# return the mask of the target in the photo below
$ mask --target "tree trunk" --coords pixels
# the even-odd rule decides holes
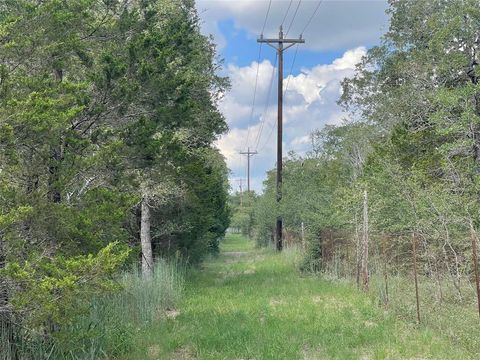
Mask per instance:
[[[420,313],[419,293],[418,286],[417,270],[416,255],[416,237],[415,232],[412,232],[412,250],[413,262],[414,280],[415,288],[416,304],[417,318],[419,324],[421,322]]]
[[[368,261],[368,244],[369,240],[368,229],[368,199],[367,190],[364,190],[363,213],[363,233],[362,242],[361,265],[361,269],[362,285],[364,290],[367,291],[369,286]]]
[[[51,202],[56,203],[61,203],[61,194],[58,188],[60,162],[63,156],[62,145],[57,146],[53,145],[51,148],[50,164],[48,169],[49,173],[48,184],[48,198]],[[63,80],[63,70],[58,68],[54,68],[53,73],[54,71],[55,80],[60,84]]]
[[[8,285],[5,276],[0,276],[0,335],[2,343],[6,348],[4,349],[7,357],[11,358],[13,360],[18,360],[18,355],[15,344],[14,333],[11,310],[9,306]],[[2,232],[0,234],[0,270],[3,270],[6,266],[6,251]]]
[[[58,185],[59,177],[59,166],[62,159],[62,152],[61,147],[52,147],[51,153],[51,157],[50,161],[51,161],[49,168],[48,189],[48,199],[53,203],[61,203],[61,194],[59,188],[58,190],[59,184]]]
[[[475,278],[476,287],[477,299],[477,303],[479,315],[480,317],[480,284],[478,266],[477,249],[476,238],[477,238],[475,230],[472,221],[470,221],[471,240],[472,242],[472,253],[473,267]]]
[[[141,202],[141,217],[140,232],[140,236],[142,255],[142,274],[145,276],[150,276],[153,271],[153,260],[151,238],[150,227],[151,223],[150,208],[148,204],[148,197],[144,195]]]
[[[301,222],[301,231],[302,247],[304,251],[306,247],[305,241],[304,226],[304,222]]]
[[[384,305],[387,306],[389,301],[388,284],[388,262],[386,249],[387,245],[387,239],[386,235],[382,232],[382,250],[383,264],[384,280],[385,292]]]
[[[361,246],[359,232],[359,227],[357,219],[357,214],[355,213],[354,221],[355,223],[355,242],[356,256],[355,269],[356,281],[357,289],[361,288],[360,287],[360,281],[361,261]]]
[[[8,304],[8,295],[7,284],[5,276],[1,276],[0,279],[0,313],[3,313],[5,311]],[[6,265],[6,249],[5,249],[3,236],[0,232],[0,271],[4,269]]]
[[[443,291],[440,276],[440,272],[438,268],[438,260],[436,256],[434,256],[434,263],[436,278],[438,289],[439,302],[442,303],[443,303]]]

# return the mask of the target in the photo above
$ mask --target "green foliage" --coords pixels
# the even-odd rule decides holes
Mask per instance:
[[[0,228],[5,228],[21,220],[31,214],[32,209],[33,208],[24,206],[17,207],[19,208],[11,209],[9,213],[0,215]]]
[[[344,80],[342,94],[339,102],[355,121],[336,126],[329,126],[312,134],[314,144],[311,153],[301,158],[290,155],[285,161],[284,194],[279,212],[284,218],[286,240],[301,243],[299,221],[305,222],[306,255],[301,269],[319,271],[323,275],[358,280],[363,258],[367,264],[363,241],[369,245],[367,275],[371,278],[370,296],[403,318],[414,321],[416,316],[415,290],[410,277],[413,269],[412,238],[416,241],[416,259],[420,290],[420,312],[424,315],[422,323],[435,329],[444,329],[450,338],[464,343],[472,358],[478,357],[477,343],[470,334],[478,331],[478,325],[461,318],[472,317],[475,310],[473,289],[475,288],[472,259],[472,241],[478,241],[480,205],[479,199],[480,141],[479,43],[478,30],[480,15],[477,1],[447,2],[441,0],[421,1],[398,0],[389,3],[390,27],[379,46],[371,49],[358,65],[354,76]],[[273,223],[267,214],[276,211],[272,201],[274,193],[273,177],[269,176],[260,204],[269,204],[268,211],[258,212],[263,217],[258,223]]]
[[[229,204],[232,214],[230,226],[231,230],[234,231],[239,232],[245,236],[251,237],[253,232],[253,228],[255,217],[254,213],[254,209],[255,203],[257,199],[257,195],[253,191],[249,192],[248,192],[237,193],[230,195]]]
[[[84,256],[69,257],[59,256],[52,258],[39,257],[30,259],[24,263],[9,262],[1,274],[19,285],[10,293],[12,305],[18,309],[28,309],[30,326],[35,327],[50,323],[60,325],[68,324],[85,309],[83,308],[89,299],[102,293],[115,290],[117,285],[112,276],[124,262],[130,252],[128,248],[123,247],[113,241],[95,255],[91,254]]]
[[[359,122],[338,127],[328,126],[323,130],[312,133],[312,138],[314,145],[312,151],[304,157],[300,157],[292,153],[284,160],[283,191],[281,204],[278,210],[275,198],[276,191],[275,184],[275,174],[270,171],[264,185],[264,194],[257,201],[255,210],[256,218],[257,240],[259,244],[266,244],[273,239],[274,225],[276,214],[281,214],[284,224],[286,236],[291,237],[297,242],[301,242],[301,228],[304,223],[304,237],[307,242],[312,242],[312,253],[318,254],[317,249],[322,230],[330,230],[353,229],[352,219],[358,211],[358,207],[362,184],[363,166],[365,162],[373,140],[378,137],[377,131],[371,126]],[[362,137],[362,141],[357,140]]]
[[[219,241],[223,236],[229,225],[230,215],[227,203],[228,191],[228,173],[223,156],[215,149],[201,149],[194,153],[187,154],[180,160],[181,172],[177,176],[182,185],[182,195],[178,200],[159,210],[159,216],[154,221],[154,231],[159,233],[154,243],[158,248],[160,253],[174,254],[179,250],[183,257],[193,264],[198,263],[207,252],[217,253]],[[165,219],[171,219],[179,224],[173,233],[161,233]]]
[[[170,261],[160,260],[155,265],[155,271],[152,277],[146,278],[135,270],[127,272],[115,277],[115,291],[111,291],[107,294],[98,292],[94,295],[91,291],[83,312],[70,322],[54,333],[52,338],[44,338],[42,334],[19,331],[17,344],[18,354],[21,358],[42,359],[49,356],[59,359],[96,359],[108,357],[117,357],[128,356],[135,348],[138,334],[166,318],[169,310],[177,304],[183,292],[184,285],[185,267],[178,261]],[[4,344],[6,350],[7,344],[2,343],[8,335],[9,329],[2,328],[0,324],[0,344]],[[5,360],[9,359],[9,354],[0,353],[0,359]]]
[[[228,80],[217,75],[218,65],[215,44],[200,33],[200,22],[193,2],[188,0],[114,1],[89,0],[45,1],[24,0],[1,2],[0,9],[0,161],[0,270],[8,273],[9,281],[0,283],[0,311],[5,310],[14,320],[31,327],[32,333],[42,331],[48,336],[56,336],[87,307],[90,298],[112,290],[111,278],[123,262],[136,263],[139,258],[139,201],[146,195],[152,208],[152,243],[155,257],[180,255],[192,263],[198,263],[207,253],[218,251],[218,245],[229,223],[227,170],[224,160],[212,144],[228,127],[217,107],[218,101],[228,86]]]
[[[284,219],[286,232],[292,234],[297,241],[301,222],[305,223],[309,242],[313,241],[312,252],[320,257],[327,255],[316,249],[325,245],[324,232],[335,231],[337,239],[334,246],[355,246],[362,233],[362,193],[368,192],[369,233],[397,237],[414,231],[422,237],[425,251],[438,263],[443,257],[445,267],[459,269],[458,254],[465,258],[470,242],[470,222],[474,223],[474,232],[479,225],[478,178],[480,158],[479,143],[480,95],[478,89],[478,27],[480,15],[474,1],[467,1],[460,4],[435,1],[410,2],[406,0],[392,2],[388,11],[391,16],[390,28],[380,46],[371,49],[358,66],[354,78],[344,79],[342,96],[338,102],[358,121],[338,126],[329,126],[312,134],[314,144],[311,153],[303,158],[291,156],[285,161],[284,190],[280,213]],[[264,197],[270,199],[269,211],[264,211],[265,223],[271,223],[266,214],[274,212],[272,201],[274,183],[271,178],[266,184]],[[402,239],[391,245],[397,249],[406,249]]]
[[[255,200],[254,207],[254,234],[256,242],[258,246],[267,246],[272,243],[274,231],[275,231],[274,226],[278,211],[276,207],[275,192],[274,184],[275,178],[271,171],[267,173],[267,178],[264,182],[264,193]]]

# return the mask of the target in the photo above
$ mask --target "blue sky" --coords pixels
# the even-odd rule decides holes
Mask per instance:
[[[247,66],[258,59],[259,47],[260,45],[256,43],[256,39],[249,36],[245,29],[236,29],[234,19],[228,19],[219,21],[218,26],[219,30],[225,38],[226,44],[221,50],[220,55],[227,64],[235,64],[239,66]],[[302,67],[309,68],[319,64],[326,64],[330,63],[335,59],[342,56],[346,49],[338,50],[317,51],[303,48],[303,46],[299,46],[297,59],[302,61],[295,62],[292,71],[295,76],[300,72]],[[295,52],[295,48],[285,52],[284,57],[286,74],[290,72],[291,65]],[[270,59],[271,63],[275,58],[275,50],[269,47],[265,46],[262,50],[262,59]]]
[[[224,61],[222,73],[230,78],[232,87],[219,105],[231,130],[219,139],[217,145],[225,157],[231,172],[231,183],[234,190],[238,190],[238,183],[232,180],[246,177],[246,158],[237,153],[249,147],[260,152],[252,158],[251,175],[252,188],[258,192],[262,191],[262,183],[268,170],[275,167],[276,141],[276,73],[274,49],[263,45],[260,62],[258,64],[259,45],[256,40],[261,33],[268,7],[269,0],[197,0],[197,6],[202,22],[202,32],[214,37],[219,55]],[[302,154],[309,150],[309,135],[313,130],[322,128],[326,124],[339,124],[348,118],[348,114],[343,113],[336,103],[341,93],[340,84],[343,78],[353,75],[355,65],[369,48],[379,43],[381,35],[388,29],[388,18],[385,13],[387,1],[346,0],[324,0],[304,33],[305,44],[299,45],[294,64],[295,46],[286,51],[284,58],[285,89],[284,106],[284,156],[289,150]],[[288,0],[272,0],[264,32],[265,37],[278,37],[279,26],[285,16],[284,29],[291,27],[288,37],[298,37],[317,7],[319,1],[313,0]],[[252,107],[257,70],[258,76],[255,106]],[[272,89],[268,98],[270,85]],[[297,5],[298,10],[293,18]]]

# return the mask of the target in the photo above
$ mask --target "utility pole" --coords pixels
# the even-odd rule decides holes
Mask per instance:
[[[241,178],[239,179],[234,180],[239,183],[240,197],[240,206],[242,209],[243,205],[243,185],[242,187],[244,179]]]
[[[257,41],[260,43],[266,43],[277,51],[278,59],[278,98],[277,121],[277,159],[276,194],[276,199],[278,206],[282,198],[282,164],[283,156],[282,152],[283,130],[283,52],[294,45],[299,43],[303,43],[306,41],[301,36],[297,39],[289,39],[283,37],[283,29],[280,25],[279,37],[276,39],[267,39],[263,38],[263,33]],[[283,247],[282,234],[282,217],[278,215],[276,223],[276,247],[278,251],[281,251]],[[284,44],[288,44],[285,47]]]
[[[250,147],[249,146],[246,152],[238,152],[243,155],[247,155],[247,190],[249,194],[250,192],[250,157],[258,153],[256,152],[258,151],[250,151]]]

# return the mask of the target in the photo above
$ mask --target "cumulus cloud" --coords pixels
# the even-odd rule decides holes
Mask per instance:
[[[276,152],[276,77],[274,65],[267,60],[259,64],[259,72],[256,105],[252,114],[252,103],[254,83],[257,70],[257,63],[253,62],[249,66],[241,67],[231,65],[227,68],[232,84],[232,89],[225,97],[220,107],[232,129],[216,143],[225,156],[229,167],[236,178],[245,176],[245,160],[237,153],[249,147],[260,152],[252,158],[253,187],[257,190],[261,189],[262,180],[265,176],[265,172],[275,166]],[[341,91],[341,81],[345,78],[353,75],[356,64],[366,52],[366,47],[357,47],[346,52],[330,64],[318,65],[311,68],[304,68],[300,74],[291,76],[284,83],[284,87],[288,84],[285,95],[284,108],[284,152],[293,151],[302,154],[310,148],[309,134],[314,130],[322,127],[326,124],[340,124],[345,115],[336,103]],[[272,78],[274,74],[273,90],[269,99],[267,95]]]
[[[254,93],[253,94],[254,85],[258,67],[258,75],[256,103],[265,102],[265,98],[268,93],[275,68],[267,59],[261,63],[253,62],[248,66],[244,67],[240,67],[230,64],[227,68],[227,73],[231,81],[232,87],[229,93],[219,107],[224,113],[229,115],[228,119],[230,126],[241,126],[250,120]],[[259,117],[263,109],[256,107],[253,115]]]
[[[289,89],[303,96],[306,103],[310,104],[332,93],[338,96],[338,79],[341,79],[349,75],[366,51],[366,47],[360,47],[346,52],[342,57],[334,60],[332,64],[324,65],[318,65],[311,69],[303,69],[303,73],[297,76],[290,76],[291,79],[286,78],[289,83]]]
[[[293,139],[291,143],[293,146],[302,145],[308,144],[311,143],[311,138],[309,135],[305,135],[303,136],[297,137]]]

